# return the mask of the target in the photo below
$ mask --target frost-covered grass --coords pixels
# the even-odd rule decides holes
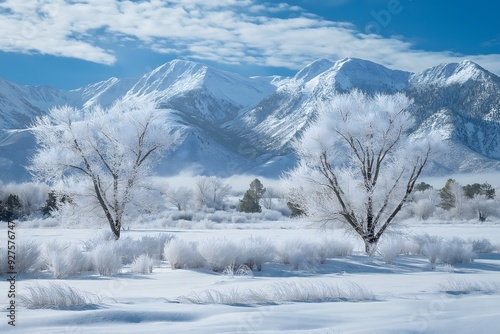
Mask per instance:
[[[373,301],[377,300],[373,292],[355,283],[351,283],[342,288],[335,284],[329,284],[322,282],[309,283],[307,282],[288,282],[284,282],[276,283],[262,289],[248,289],[244,290],[236,289],[231,289],[224,291],[212,289],[200,292],[193,292],[189,295],[176,298],[175,300],[182,303],[205,304],[251,305],[267,304],[298,303],[348,302]]]
[[[25,292],[19,295],[19,300],[21,305],[29,309],[52,309],[83,308],[94,307],[100,303],[100,298],[96,295],[73,288],[63,283],[58,283],[50,282],[48,286],[44,286],[37,284],[27,287]]]
[[[467,294],[473,293],[490,294],[495,293],[500,291],[500,283],[493,281],[476,281],[461,279],[450,279],[443,283],[439,284],[439,291],[454,295]]]
[[[61,243],[55,239],[44,244],[42,255],[42,259],[43,267],[52,272],[53,278],[64,278],[76,275],[86,271],[90,271],[93,267],[91,258],[88,252],[83,252],[77,245],[66,242]]]
[[[132,273],[149,274],[153,272],[153,267],[154,261],[150,256],[146,254],[143,254],[134,260],[130,267],[130,270]]]

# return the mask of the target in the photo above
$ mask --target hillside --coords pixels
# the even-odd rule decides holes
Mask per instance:
[[[318,60],[301,69],[294,77],[245,77],[193,62],[180,60],[171,61],[138,78],[121,79],[113,78],[70,91],[58,90],[53,88],[22,86],[0,79],[0,169],[2,182],[28,180],[29,176],[24,168],[35,147],[34,141],[27,129],[35,116],[45,113],[53,107],[67,104],[79,107],[86,107],[96,104],[107,106],[119,99],[128,100],[135,99],[154,100],[160,107],[172,110],[170,120],[183,132],[183,142],[157,167],[160,175],[171,175],[185,169],[198,173],[225,176],[248,173],[277,178],[284,170],[293,166],[295,158],[289,144],[315,119],[318,102],[357,88],[370,93],[385,93],[404,92],[414,100],[412,111],[417,121],[413,136],[438,135],[442,140],[443,148],[435,157],[427,172],[435,176],[456,172],[500,171],[500,78],[470,61],[438,65],[418,73],[393,70],[366,60],[348,58],[334,62],[324,59]]]

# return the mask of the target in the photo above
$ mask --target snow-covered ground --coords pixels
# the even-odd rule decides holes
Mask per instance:
[[[284,240],[322,240],[326,237],[339,242],[349,241],[354,247],[351,256],[329,258],[323,263],[309,261],[295,269],[291,265],[273,261],[264,264],[261,271],[236,275],[229,271],[215,272],[207,268],[173,270],[165,259],[148,274],[130,273],[130,265],[123,266],[120,273],[111,277],[101,276],[91,271],[61,279],[54,279],[49,271],[18,275],[16,289],[16,328],[8,325],[7,294],[9,288],[8,275],[1,276],[0,289],[2,307],[0,313],[0,332],[35,333],[300,333],[495,333],[500,327],[499,307],[500,303],[500,224],[491,223],[481,224],[464,223],[452,224],[416,222],[407,225],[401,232],[405,235],[418,235],[422,234],[469,239],[488,239],[497,249],[487,253],[478,253],[473,262],[449,265],[438,264],[432,269],[427,258],[421,255],[399,255],[392,264],[386,264],[380,255],[368,256],[362,253],[362,244],[355,238],[339,231],[323,231],[310,226],[305,222],[286,221],[272,223],[267,221],[264,228],[257,223],[248,224],[241,228],[236,225],[223,229],[131,229],[123,232],[122,237],[138,238],[159,233],[173,234],[178,239],[195,242],[224,237],[237,243],[246,238],[263,237],[274,245],[283,244]],[[73,288],[92,294],[99,301],[85,306],[62,309],[28,309],[20,305],[20,295],[27,295],[29,286],[48,286],[53,282],[64,283]],[[54,240],[80,245],[100,232],[93,229],[33,228],[16,227],[16,241],[31,239],[42,244]],[[7,228],[3,225],[0,231],[0,248],[7,246]],[[219,303],[211,303],[218,298]]]

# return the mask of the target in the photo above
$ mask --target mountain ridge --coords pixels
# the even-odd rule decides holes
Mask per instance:
[[[182,132],[184,141],[166,160],[175,158],[175,166],[163,162],[158,169],[160,174],[171,175],[183,169],[190,169],[197,173],[225,176],[248,173],[276,177],[294,164],[295,158],[290,145],[316,117],[318,104],[338,94],[357,89],[373,94],[403,92],[415,101],[410,110],[418,122],[413,135],[438,135],[447,148],[437,156],[429,174],[480,171],[500,171],[500,78],[472,61],[437,65],[418,73],[395,70],[373,62],[356,58],[345,58],[335,62],[327,59],[320,59],[307,65],[291,77],[246,77],[192,61],[176,60],[164,64],[140,77],[125,79],[112,78],[69,91],[41,86],[34,87],[14,84],[0,78],[0,169],[2,181],[25,180],[29,177],[23,168],[28,162],[27,158],[35,149],[33,140],[26,133],[17,131],[28,128],[34,117],[48,112],[50,108],[67,104],[80,108],[87,108],[97,104],[107,107],[119,99],[126,101],[134,99],[153,100],[162,108],[170,110],[169,120]]]

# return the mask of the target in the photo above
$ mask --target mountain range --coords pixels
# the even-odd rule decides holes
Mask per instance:
[[[124,101],[135,99],[154,100],[160,108],[169,109],[169,121],[182,132],[182,140],[176,149],[164,158],[158,168],[159,175],[172,175],[188,170],[194,174],[218,175],[222,177],[237,174],[250,174],[271,177],[276,177],[294,165],[296,159],[290,145],[316,117],[318,103],[335,95],[357,89],[370,93],[388,93],[403,92],[415,101],[410,110],[417,122],[412,134],[418,136],[434,135],[441,139],[442,147],[432,158],[432,162],[427,170],[427,175],[445,175],[458,172],[482,172],[500,171],[500,78],[471,61],[443,64],[415,73],[391,69],[369,61],[353,58],[348,58],[333,62],[322,58],[306,66],[291,77],[245,77],[191,61],[173,60],[137,78],[120,79],[112,78],[74,90],[60,90],[49,87],[22,86],[0,79],[0,181],[5,182],[30,180],[25,168],[36,147],[34,140],[28,129],[34,117],[48,112],[52,107],[66,105],[83,108],[98,104],[105,107],[120,99]]]

